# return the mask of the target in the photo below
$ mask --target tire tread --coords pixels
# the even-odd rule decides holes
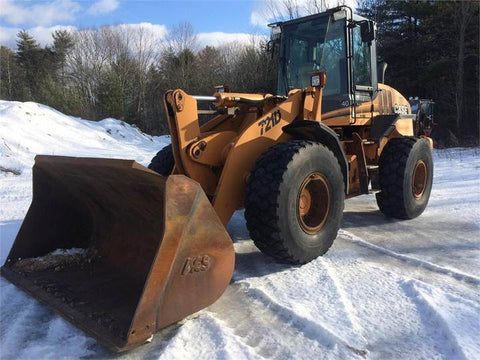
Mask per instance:
[[[382,213],[389,217],[404,219],[408,218],[404,201],[404,183],[405,171],[410,153],[418,139],[414,137],[391,138],[380,156],[379,165],[379,180],[381,191],[376,194],[377,203]]]
[[[151,162],[148,166],[148,168],[160,174],[161,175],[166,176],[170,175],[172,171],[175,164],[171,145],[167,145],[162,149],[152,158]]]
[[[335,155],[326,147],[316,142],[304,140],[296,140],[277,144],[271,147],[258,158],[251,172],[245,195],[245,215],[247,228],[255,244],[262,252],[275,258],[283,262],[298,264],[302,264],[307,261],[295,257],[289,250],[281,240],[280,229],[278,225],[282,219],[279,218],[277,211],[278,205],[277,201],[283,181],[283,176],[291,163],[293,158],[302,151],[309,147],[318,146],[324,147],[326,151],[330,152],[332,157]],[[341,172],[340,165],[337,160],[338,171]],[[327,250],[331,245],[330,243]]]

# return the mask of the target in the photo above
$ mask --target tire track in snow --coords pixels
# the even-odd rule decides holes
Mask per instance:
[[[338,233],[342,238],[358,245],[392,257],[407,263],[414,264],[436,273],[446,275],[457,280],[466,282],[476,286],[480,286],[480,278],[461,272],[461,271],[449,269],[424,260],[419,259],[413,256],[401,254],[377,245],[371,243],[347,231],[340,229]]]
[[[405,293],[417,307],[419,313],[424,319],[425,326],[430,327],[443,354],[448,358],[453,358],[463,360],[479,358],[475,351],[475,339],[478,335],[480,329],[478,325],[476,329],[471,329],[472,322],[475,322],[475,314],[480,315],[480,306],[468,300],[455,297],[448,294],[447,295],[452,298],[453,303],[460,303],[467,306],[468,311],[465,317],[465,321],[461,323],[460,328],[465,329],[463,334],[459,334],[458,329],[452,329],[448,319],[443,316],[442,312],[445,308],[438,309],[434,299],[441,296],[424,283],[411,279],[399,281],[399,285]],[[462,347],[460,341],[467,344],[466,348]],[[452,315],[457,318],[458,314],[455,310]],[[473,312],[473,320],[470,312]],[[460,339],[456,337],[460,335]]]
[[[364,344],[368,344],[366,339],[364,336],[364,329],[360,324],[357,318],[357,313],[346,292],[345,292],[341,281],[336,274],[336,272],[329,264],[325,259],[321,258],[319,260],[322,264],[326,270],[336,288],[338,294],[346,312],[353,329],[357,333],[361,340]]]
[[[233,339],[237,341],[241,348],[245,349],[242,355],[243,355],[247,358],[262,358],[256,351],[256,347],[249,344],[244,341],[244,339],[237,335],[234,330],[230,327],[223,327],[224,322],[218,319],[211,314],[206,314],[211,320],[211,325],[212,329],[218,333],[227,333],[227,339]],[[225,345],[229,345],[227,341],[224,341]]]
[[[249,283],[244,282],[231,285],[222,299],[207,310],[217,319],[229,327],[238,338],[253,349],[259,356],[271,358],[302,358],[309,359],[313,357],[318,358],[319,354],[336,357],[363,358],[368,354],[367,350],[357,348],[352,346],[325,327],[302,316],[276,302],[260,289],[250,287]],[[304,350],[301,354],[297,353],[299,348]]]
[[[232,332],[230,328],[226,327],[217,319],[208,312],[203,311],[190,318],[177,328],[176,334],[167,341],[158,341],[154,351],[147,351],[141,355],[135,348],[136,354],[132,354],[132,359],[159,359],[157,360],[170,359],[195,360],[200,359],[236,359],[241,360],[262,359],[259,355],[255,353],[253,349],[243,342]]]
[[[301,335],[292,332],[291,326],[270,309],[264,306],[257,299],[248,297],[244,292],[242,287],[234,284],[229,287],[220,300],[205,311],[222,324],[234,334],[236,339],[250,348],[253,353],[261,357],[268,358],[292,358],[298,356],[295,352],[295,348],[290,346],[292,343],[301,344],[302,348],[309,349],[321,348]],[[281,331],[283,343],[278,343],[276,340]]]
[[[294,311],[276,302],[262,290],[255,288],[248,288],[247,293],[255,297],[261,301],[267,306],[271,308],[281,315],[289,319],[292,319],[292,324],[297,326],[300,325],[299,330],[303,331],[307,336],[313,339],[318,339],[318,334],[326,340],[325,345],[330,346],[335,346],[339,344],[344,346],[358,355],[364,357],[368,354],[367,350],[361,349],[351,345],[328,328],[316,322],[310,320],[298,314]]]

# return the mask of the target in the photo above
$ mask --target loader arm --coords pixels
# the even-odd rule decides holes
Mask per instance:
[[[172,146],[177,172],[188,176],[199,183],[211,198],[213,206],[222,222],[226,225],[235,211],[242,208],[247,180],[254,163],[264,151],[277,143],[289,140],[291,136],[283,131],[283,127],[302,117],[302,113],[312,120],[320,114],[315,107],[319,105],[318,97],[321,97],[321,89],[315,93],[312,88],[310,93],[298,89],[291,92],[285,101],[264,101],[256,94],[234,94],[229,96],[216,94],[218,99],[216,105],[238,109],[229,116],[220,115],[200,128],[198,121],[197,103],[194,97],[187,94],[181,90],[169,91],[164,98],[172,141]],[[239,98],[249,100],[245,103],[234,101]],[[210,130],[202,133],[202,128]],[[252,95],[256,97],[248,99]]]

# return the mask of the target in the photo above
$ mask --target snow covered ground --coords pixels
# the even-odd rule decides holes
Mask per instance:
[[[408,221],[388,220],[379,212],[373,195],[347,200],[342,229],[333,246],[325,256],[303,266],[289,266],[277,263],[259,252],[250,240],[241,211],[236,213],[228,227],[236,248],[236,268],[232,282],[223,296],[214,305],[155,335],[152,342],[125,354],[113,354],[51,311],[26,295],[5,280],[0,278],[0,359],[114,358],[137,359],[190,359],[207,358],[226,359],[289,358],[310,359],[480,359],[480,149],[475,149],[434,150],[435,172],[433,189],[429,206],[421,217]],[[157,151],[169,142],[168,137],[151,137],[115,119],[91,122],[66,116],[40,104],[0,101],[0,264],[4,261],[28,208],[31,198],[31,170],[34,154],[44,154],[128,158],[132,158],[145,165]]]

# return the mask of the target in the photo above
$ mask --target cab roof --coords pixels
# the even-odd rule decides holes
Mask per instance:
[[[280,21],[268,24],[269,27],[286,26],[302,22],[319,18],[329,16],[334,13],[338,11],[350,9],[349,7],[343,5],[338,7],[329,9],[324,12],[306,16],[284,21]],[[353,20],[356,21],[369,20],[365,18],[356,14],[353,14]]]

